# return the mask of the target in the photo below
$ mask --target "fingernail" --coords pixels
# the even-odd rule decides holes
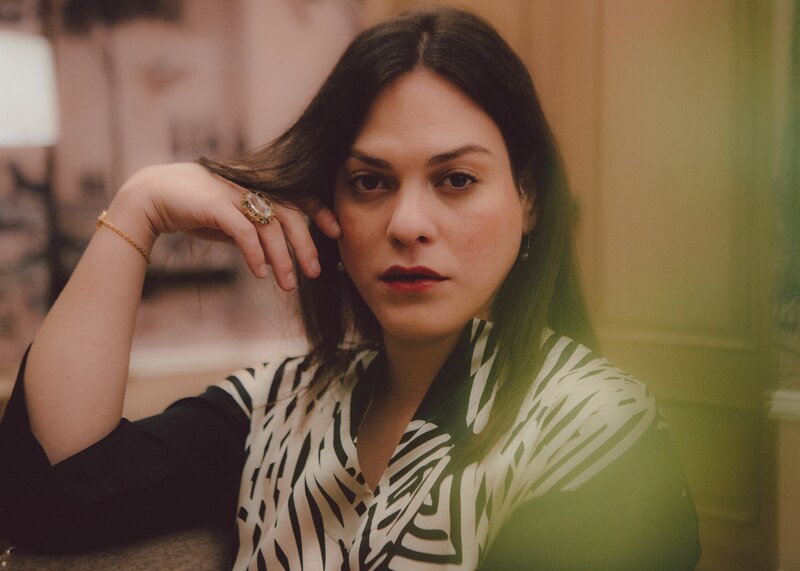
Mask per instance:
[[[317,259],[313,259],[309,264],[309,268],[313,274],[318,274],[321,272],[321,268],[319,263]]]
[[[295,288],[297,284],[295,276],[293,272],[289,272],[286,276],[285,281],[286,287],[290,289],[294,289]]]
[[[262,264],[258,269],[257,275],[261,278],[266,278],[268,274],[268,268],[266,264]]]

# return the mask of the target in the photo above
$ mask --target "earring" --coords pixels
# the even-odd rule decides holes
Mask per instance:
[[[341,260],[336,264],[336,268],[338,272],[343,273],[345,270],[344,266]]]
[[[525,234],[522,242],[520,248],[519,261],[524,262],[528,259],[530,254],[531,236],[531,231]]]

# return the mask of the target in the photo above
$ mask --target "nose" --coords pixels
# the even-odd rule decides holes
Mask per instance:
[[[395,244],[409,246],[419,243],[429,243],[435,238],[435,225],[433,219],[435,212],[435,205],[431,203],[430,194],[427,190],[426,185],[406,185],[398,189],[392,202],[392,212],[387,228],[387,237]]]

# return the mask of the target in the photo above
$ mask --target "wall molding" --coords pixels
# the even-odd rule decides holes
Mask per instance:
[[[778,389],[771,394],[770,399],[769,418],[784,421],[791,421],[800,422],[800,389]]]
[[[706,503],[696,501],[696,509],[699,516],[703,517],[712,518],[718,521],[740,525],[753,525],[757,523],[757,512],[752,509],[739,509],[727,507],[720,504]]]
[[[747,352],[755,352],[758,348],[754,341],[742,337],[718,335],[711,335],[664,330],[660,331],[644,327],[630,326],[617,326],[607,323],[597,329],[605,341],[638,344],[645,344],[680,347]]]

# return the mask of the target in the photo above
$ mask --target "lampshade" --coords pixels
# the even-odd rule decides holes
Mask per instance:
[[[55,74],[53,52],[50,44],[44,37],[0,29],[0,146],[9,147],[44,146],[55,144],[58,134],[58,119]]]

